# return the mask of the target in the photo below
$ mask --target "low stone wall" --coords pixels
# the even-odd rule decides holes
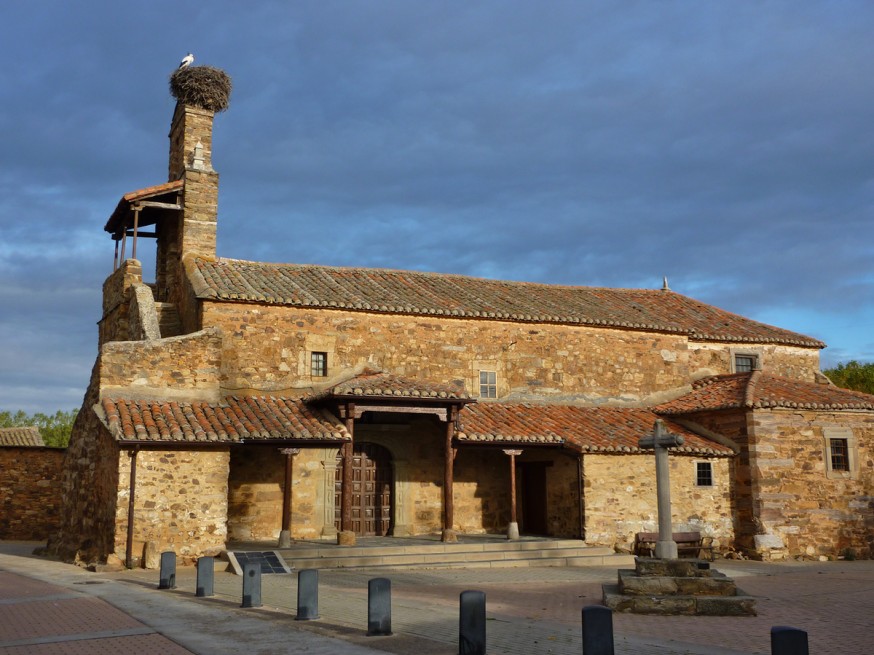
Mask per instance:
[[[58,528],[61,499],[61,480],[65,449],[42,447],[1,447],[0,452],[0,539],[17,540],[45,540]]]

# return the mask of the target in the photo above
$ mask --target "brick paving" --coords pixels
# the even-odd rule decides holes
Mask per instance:
[[[8,557],[0,559],[0,611],[0,653],[157,652],[233,653],[232,643],[249,643],[253,653],[388,653],[424,655],[447,655],[458,652],[458,594],[469,588],[486,592],[489,655],[580,654],[580,608],[600,602],[600,584],[614,581],[617,572],[611,568],[525,568],[446,570],[325,570],[320,572],[320,621],[295,622],[297,575],[267,575],[262,578],[263,609],[240,609],[242,578],[216,568],[214,598],[200,599],[194,596],[195,569],[179,568],[176,591],[158,591],[156,571],[89,574],[73,567],[81,581],[108,583],[86,587],[124,610],[106,611],[106,617],[119,622],[101,623],[102,634],[86,624],[80,633],[107,650],[63,650],[59,646],[75,648],[76,641],[39,645],[43,650],[19,650],[11,641],[48,628],[27,625],[37,619],[18,614],[9,632],[4,632],[9,607],[53,603],[60,607],[77,600],[80,588],[58,587],[33,579],[30,584],[11,586],[8,581]],[[770,653],[770,627],[788,624],[808,631],[811,652],[819,655],[869,653],[874,635],[874,561],[808,563],[722,562],[715,566],[736,579],[740,588],[758,599],[758,617],[665,617],[613,614],[617,655],[750,655]],[[367,581],[375,576],[392,579],[393,637],[366,637]],[[148,624],[190,650],[173,651],[166,647],[138,650],[111,641],[161,638]],[[45,567],[68,566],[29,558],[32,576]],[[110,630],[144,630],[144,634],[109,635]],[[61,611],[53,629],[67,621]]]
[[[124,652],[128,655],[150,655],[159,652],[165,655],[191,655],[189,651],[100,599],[56,585],[0,570],[0,655],[60,655],[118,653]]]

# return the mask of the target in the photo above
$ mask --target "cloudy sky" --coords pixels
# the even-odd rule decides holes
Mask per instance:
[[[851,359],[874,362],[874,38],[874,2],[664,1],[459,1],[171,2],[31,1],[0,5],[0,410],[50,411],[79,407],[94,362],[103,281],[112,269],[113,243],[102,227],[123,193],[166,181],[169,124],[173,108],[167,78],[189,49],[200,63],[223,68],[235,83],[229,110],[216,118],[213,165],[221,174],[218,250],[221,256],[255,260],[414,269],[563,284],[657,288],[666,275],[672,289],[723,308],[825,340],[824,366]]]

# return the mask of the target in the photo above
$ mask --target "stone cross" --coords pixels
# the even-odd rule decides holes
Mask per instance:
[[[662,421],[658,419],[654,423],[653,433],[640,438],[638,444],[641,449],[654,449],[656,464],[657,501],[659,535],[655,550],[655,557],[665,559],[676,559],[678,555],[678,549],[672,535],[670,488],[668,453],[668,448],[682,445],[684,441],[683,436],[673,435],[667,432]]]

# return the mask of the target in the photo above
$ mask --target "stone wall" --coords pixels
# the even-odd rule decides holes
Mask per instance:
[[[131,339],[130,334],[130,305],[131,289],[137,285],[142,285],[142,265],[137,259],[125,259],[120,265],[103,283],[103,297],[102,316],[99,326],[99,345],[112,341],[123,341]]]
[[[61,503],[61,480],[65,449],[42,447],[0,447],[0,539],[17,540],[44,540],[57,530],[59,522],[59,511]]]
[[[101,388],[101,397],[110,397],[116,392],[125,397],[135,394],[165,399],[189,397],[210,400],[219,398],[219,379],[221,371],[220,351],[221,337],[215,330],[205,330],[191,335],[146,341],[128,341],[105,343],[101,349],[98,360]]]
[[[868,557],[874,555],[874,454],[871,445],[874,441],[874,413],[845,411],[832,412],[780,409],[760,410],[752,412],[750,448],[752,452],[753,477],[757,478],[755,508],[759,534],[756,538],[757,554],[767,560],[790,556],[817,557],[838,557],[851,548],[857,556]],[[824,430],[834,427],[849,428],[857,444],[855,456],[856,470],[844,477],[828,477],[826,462],[827,453]]]
[[[642,531],[658,532],[658,520],[654,454],[635,454],[631,455],[584,455],[584,479],[586,542],[593,545],[604,545],[630,550],[633,545],[635,533]],[[714,537],[714,546],[724,548],[731,545],[734,537],[732,515],[730,468],[730,458],[698,458],[689,456],[670,455],[670,464],[673,531],[700,531],[703,535]],[[709,461],[712,465],[714,486],[709,487],[696,486],[696,465],[697,461]]]
[[[762,369],[777,375],[813,383],[819,370],[819,349],[794,346],[767,344],[757,344],[700,342],[690,341],[688,345],[690,368],[690,379],[697,379],[707,376],[734,372],[731,367],[734,354],[753,354],[757,356]]]
[[[278,540],[282,524],[283,493],[286,456],[281,453],[278,446],[253,446],[233,447],[230,457],[228,536],[231,541],[267,541]],[[292,537],[300,539],[321,538],[326,516],[333,522],[333,495],[328,499],[332,510],[327,514],[323,512],[318,500],[324,496],[326,459],[333,461],[336,456],[337,448],[301,448],[300,453],[293,458],[292,489],[293,496],[291,528]],[[333,487],[333,472],[329,483]]]
[[[48,547],[50,552],[64,560],[87,564],[104,560],[113,550],[118,482],[118,445],[105,428],[92,408],[98,400],[98,364],[94,366],[91,381],[82,406],[75,419],[65,460],[60,492],[62,499],[59,530],[50,537]]]
[[[555,401],[584,400],[595,403],[614,402],[640,403],[686,387],[694,375],[730,372],[729,350],[736,344],[690,344],[685,336],[566,325],[536,325],[499,321],[375,314],[340,310],[316,310],[251,304],[204,302],[201,324],[220,327],[224,336],[222,363],[227,387],[274,393],[300,393],[370,366],[400,375],[449,383],[462,382],[470,392],[477,396],[479,370],[497,371],[499,397],[507,399],[541,396]],[[765,347],[765,365],[781,375],[808,365],[810,378],[818,364],[817,349]],[[308,355],[313,351],[328,352],[329,378],[311,379]]]
[[[215,450],[179,451],[140,450],[137,454],[135,497],[133,556],[140,557],[146,542],[154,542],[158,552],[173,550],[186,564],[203,555],[215,556],[224,549],[227,533],[229,452],[225,449]],[[114,553],[123,562],[126,554],[131,460],[128,452],[122,452],[119,457],[114,522]]]

